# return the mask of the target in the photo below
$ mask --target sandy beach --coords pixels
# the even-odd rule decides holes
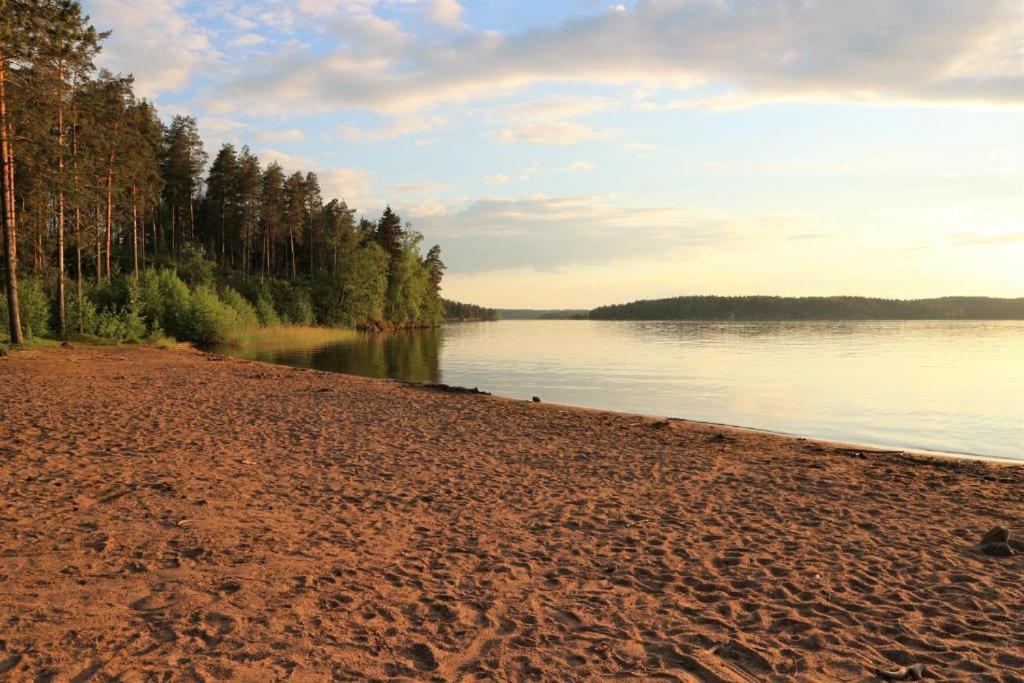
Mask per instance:
[[[978,550],[980,536],[998,523],[1024,541],[1024,467],[876,452],[750,431],[517,401],[216,357],[187,348],[87,347],[9,352],[0,367],[0,680],[583,680],[628,678],[673,681],[878,681],[875,671],[922,663],[929,681],[1024,681],[1024,555],[991,558]]]

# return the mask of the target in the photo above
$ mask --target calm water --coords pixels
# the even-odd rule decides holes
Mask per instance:
[[[447,324],[442,330],[391,335],[361,335],[353,341],[310,350],[220,349],[226,353],[275,362],[362,375],[478,387],[505,396],[527,398],[536,395],[549,402],[716,422],[858,443],[1024,460],[1024,322],[777,322],[767,323],[546,321]]]

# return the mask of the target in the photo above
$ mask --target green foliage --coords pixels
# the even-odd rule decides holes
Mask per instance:
[[[500,316],[497,310],[483,307],[477,305],[443,299],[443,316],[445,319],[458,320],[480,320],[489,321],[498,320]]]
[[[206,257],[203,248],[189,245],[184,249],[182,257],[178,260],[177,269],[178,276],[188,285],[194,288],[200,286],[212,286],[214,281],[214,275],[216,267],[216,263]]]
[[[215,291],[209,287],[200,285],[191,294],[187,331],[183,338],[200,343],[225,343],[237,339],[243,330],[243,326],[234,310],[219,299]]]
[[[70,290],[66,299],[66,324],[69,332],[79,332],[89,335],[96,335],[99,313],[93,299],[93,294],[90,288],[86,287],[83,291],[83,297],[80,305],[77,290]]]
[[[296,325],[313,325],[316,321],[310,294],[306,288],[293,286],[285,282],[277,282],[274,291],[274,299],[278,304],[277,309],[283,322]]]
[[[260,326],[260,319],[256,310],[253,305],[238,292],[229,286],[222,286],[219,291],[219,296],[223,303],[234,311],[240,325],[244,328],[250,328]]]
[[[353,327],[378,326],[384,321],[384,312],[387,289],[387,253],[377,244],[372,242],[339,255],[337,273],[318,278],[314,288],[320,323]]]
[[[254,307],[260,324],[264,326],[276,326],[281,324],[281,320],[274,306],[273,298],[269,288],[262,286],[256,292],[254,300]]]
[[[152,313],[159,311],[159,317],[151,318],[151,324],[153,328],[159,327],[178,339],[189,340],[190,328],[191,304],[191,294],[186,284],[172,270],[163,270],[158,273],[157,280],[157,287],[159,294],[159,304],[153,306]]]
[[[51,300],[39,279],[34,277],[20,279],[19,283],[18,298],[20,306],[21,324],[26,338],[41,337],[47,336],[51,330],[50,322],[52,317]],[[9,334],[5,302],[4,330]]]

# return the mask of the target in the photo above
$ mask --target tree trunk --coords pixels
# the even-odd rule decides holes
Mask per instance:
[[[101,227],[101,211],[98,197],[95,207],[96,244],[96,279],[97,285],[102,284],[103,271],[102,248],[102,241],[103,237]]]
[[[112,227],[113,208],[112,201],[113,167],[114,157],[114,150],[111,149],[108,162],[106,181],[106,201],[105,246],[106,250],[105,257],[105,274],[108,281],[111,276]]]
[[[137,201],[137,187],[135,182],[133,181],[131,189],[132,193],[132,230],[133,252],[133,274],[135,279],[138,280],[139,273],[138,230]]]
[[[291,272],[293,281],[297,278],[296,255],[294,237],[294,231],[291,225],[289,225],[289,241],[291,261]]]
[[[83,292],[82,251],[81,215],[80,208],[76,206],[75,212],[76,252],[76,268],[77,290],[78,312],[78,330],[80,334],[84,334],[83,303],[84,303]]]
[[[65,289],[64,261],[65,207],[65,199],[63,183],[64,157],[64,115],[61,88],[58,88],[58,196],[57,219],[57,259],[58,263],[57,294],[58,322],[58,333],[61,338],[66,338]],[[63,71],[62,66],[59,70],[59,79],[63,84]]]
[[[14,184],[14,162],[10,139],[10,131],[6,106],[5,83],[6,61],[4,55],[0,51],[0,168],[0,183],[2,183],[0,204],[3,214],[4,245],[7,274],[6,283],[8,318],[11,344],[24,344],[24,339],[21,326],[17,276],[17,250]]]

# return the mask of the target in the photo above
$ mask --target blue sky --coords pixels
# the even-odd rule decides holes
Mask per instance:
[[[957,294],[1024,296],[1024,86],[1020,4],[1001,0],[832,0],[671,0],[530,2],[433,0],[167,1],[86,0],[86,8],[99,28],[113,30],[100,64],[136,75],[138,92],[155,100],[164,115],[194,113],[211,155],[222,142],[247,143],[265,160],[317,171],[327,194],[343,198],[369,216],[389,202],[442,250],[449,267],[445,295],[497,307],[576,307],[686,293],[858,294],[909,297]]]

